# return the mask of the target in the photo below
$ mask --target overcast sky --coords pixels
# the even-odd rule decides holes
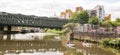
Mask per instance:
[[[60,12],[65,11],[65,9],[73,9],[71,10],[75,11],[75,7],[81,6],[85,9],[92,9],[97,5],[103,5],[105,9],[105,13],[108,14],[112,14],[112,19],[113,21],[116,17],[120,17],[120,0],[0,0],[0,12],[4,12],[15,13],[19,13],[27,15],[31,15],[42,16],[46,16],[50,17],[55,15],[54,14],[55,12],[57,16],[60,16]]]

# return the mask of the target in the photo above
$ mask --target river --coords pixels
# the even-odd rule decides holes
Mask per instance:
[[[76,46],[70,47],[66,46],[62,46],[62,42],[65,42],[58,37],[61,37],[57,35],[51,36],[46,37],[46,35],[45,37],[46,33],[27,33],[21,34],[23,33],[19,33],[17,34],[0,34],[0,38],[4,40],[2,41],[0,41],[0,55],[120,55],[120,51],[119,49],[115,49],[103,46],[97,44],[87,43],[92,45],[91,46],[87,46],[83,44],[85,43],[78,41],[74,41],[75,45]],[[12,41],[5,41],[8,35],[9,36],[10,36]],[[38,41],[35,41],[36,40]]]

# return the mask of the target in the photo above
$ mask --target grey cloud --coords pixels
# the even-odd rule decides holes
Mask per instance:
[[[26,14],[30,15],[31,13],[31,15],[46,16],[52,16],[55,11],[56,13],[59,17],[59,13],[62,11],[65,11],[65,9],[72,9],[74,12],[75,7],[79,6],[83,6],[84,9],[93,9],[94,7],[95,6],[99,4],[101,5],[101,4],[105,6],[109,6],[104,8],[107,10],[106,11],[113,13],[115,13],[115,15],[113,14],[114,17],[116,14],[120,14],[115,12],[120,12],[120,7],[118,2],[120,2],[120,0],[93,0],[95,1],[91,0],[61,0],[63,1],[59,0],[1,0],[0,3],[0,11],[4,11],[18,13]],[[117,6],[116,4],[117,2]]]

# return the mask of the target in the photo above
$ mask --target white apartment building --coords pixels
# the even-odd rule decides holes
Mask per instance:
[[[105,13],[104,6],[100,5],[98,5],[93,9],[97,11],[97,14],[96,14],[100,21],[102,21],[104,19],[105,15]]]
[[[104,6],[100,5],[97,5],[96,7],[90,10],[87,10],[89,15],[89,17],[96,16],[98,17],[100,21],[103,21],[105,17],[105,13]]]

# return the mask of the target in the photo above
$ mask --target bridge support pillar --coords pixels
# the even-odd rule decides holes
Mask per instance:
[[[3,34],[0,34],[0,40],[3,40]]]
[[[12,29],[12,27],[10,26],[8,26],[8,31],[11,31]]]
[[[4,26],[0,26],[0,31],[4,31]]]
[[[4,31],[11,31],[12,30],[12,26],[4,26]]]
[[[5,40],[10,41],[11,39],[11,35],[9,34],[7,34],[7,39]]]

